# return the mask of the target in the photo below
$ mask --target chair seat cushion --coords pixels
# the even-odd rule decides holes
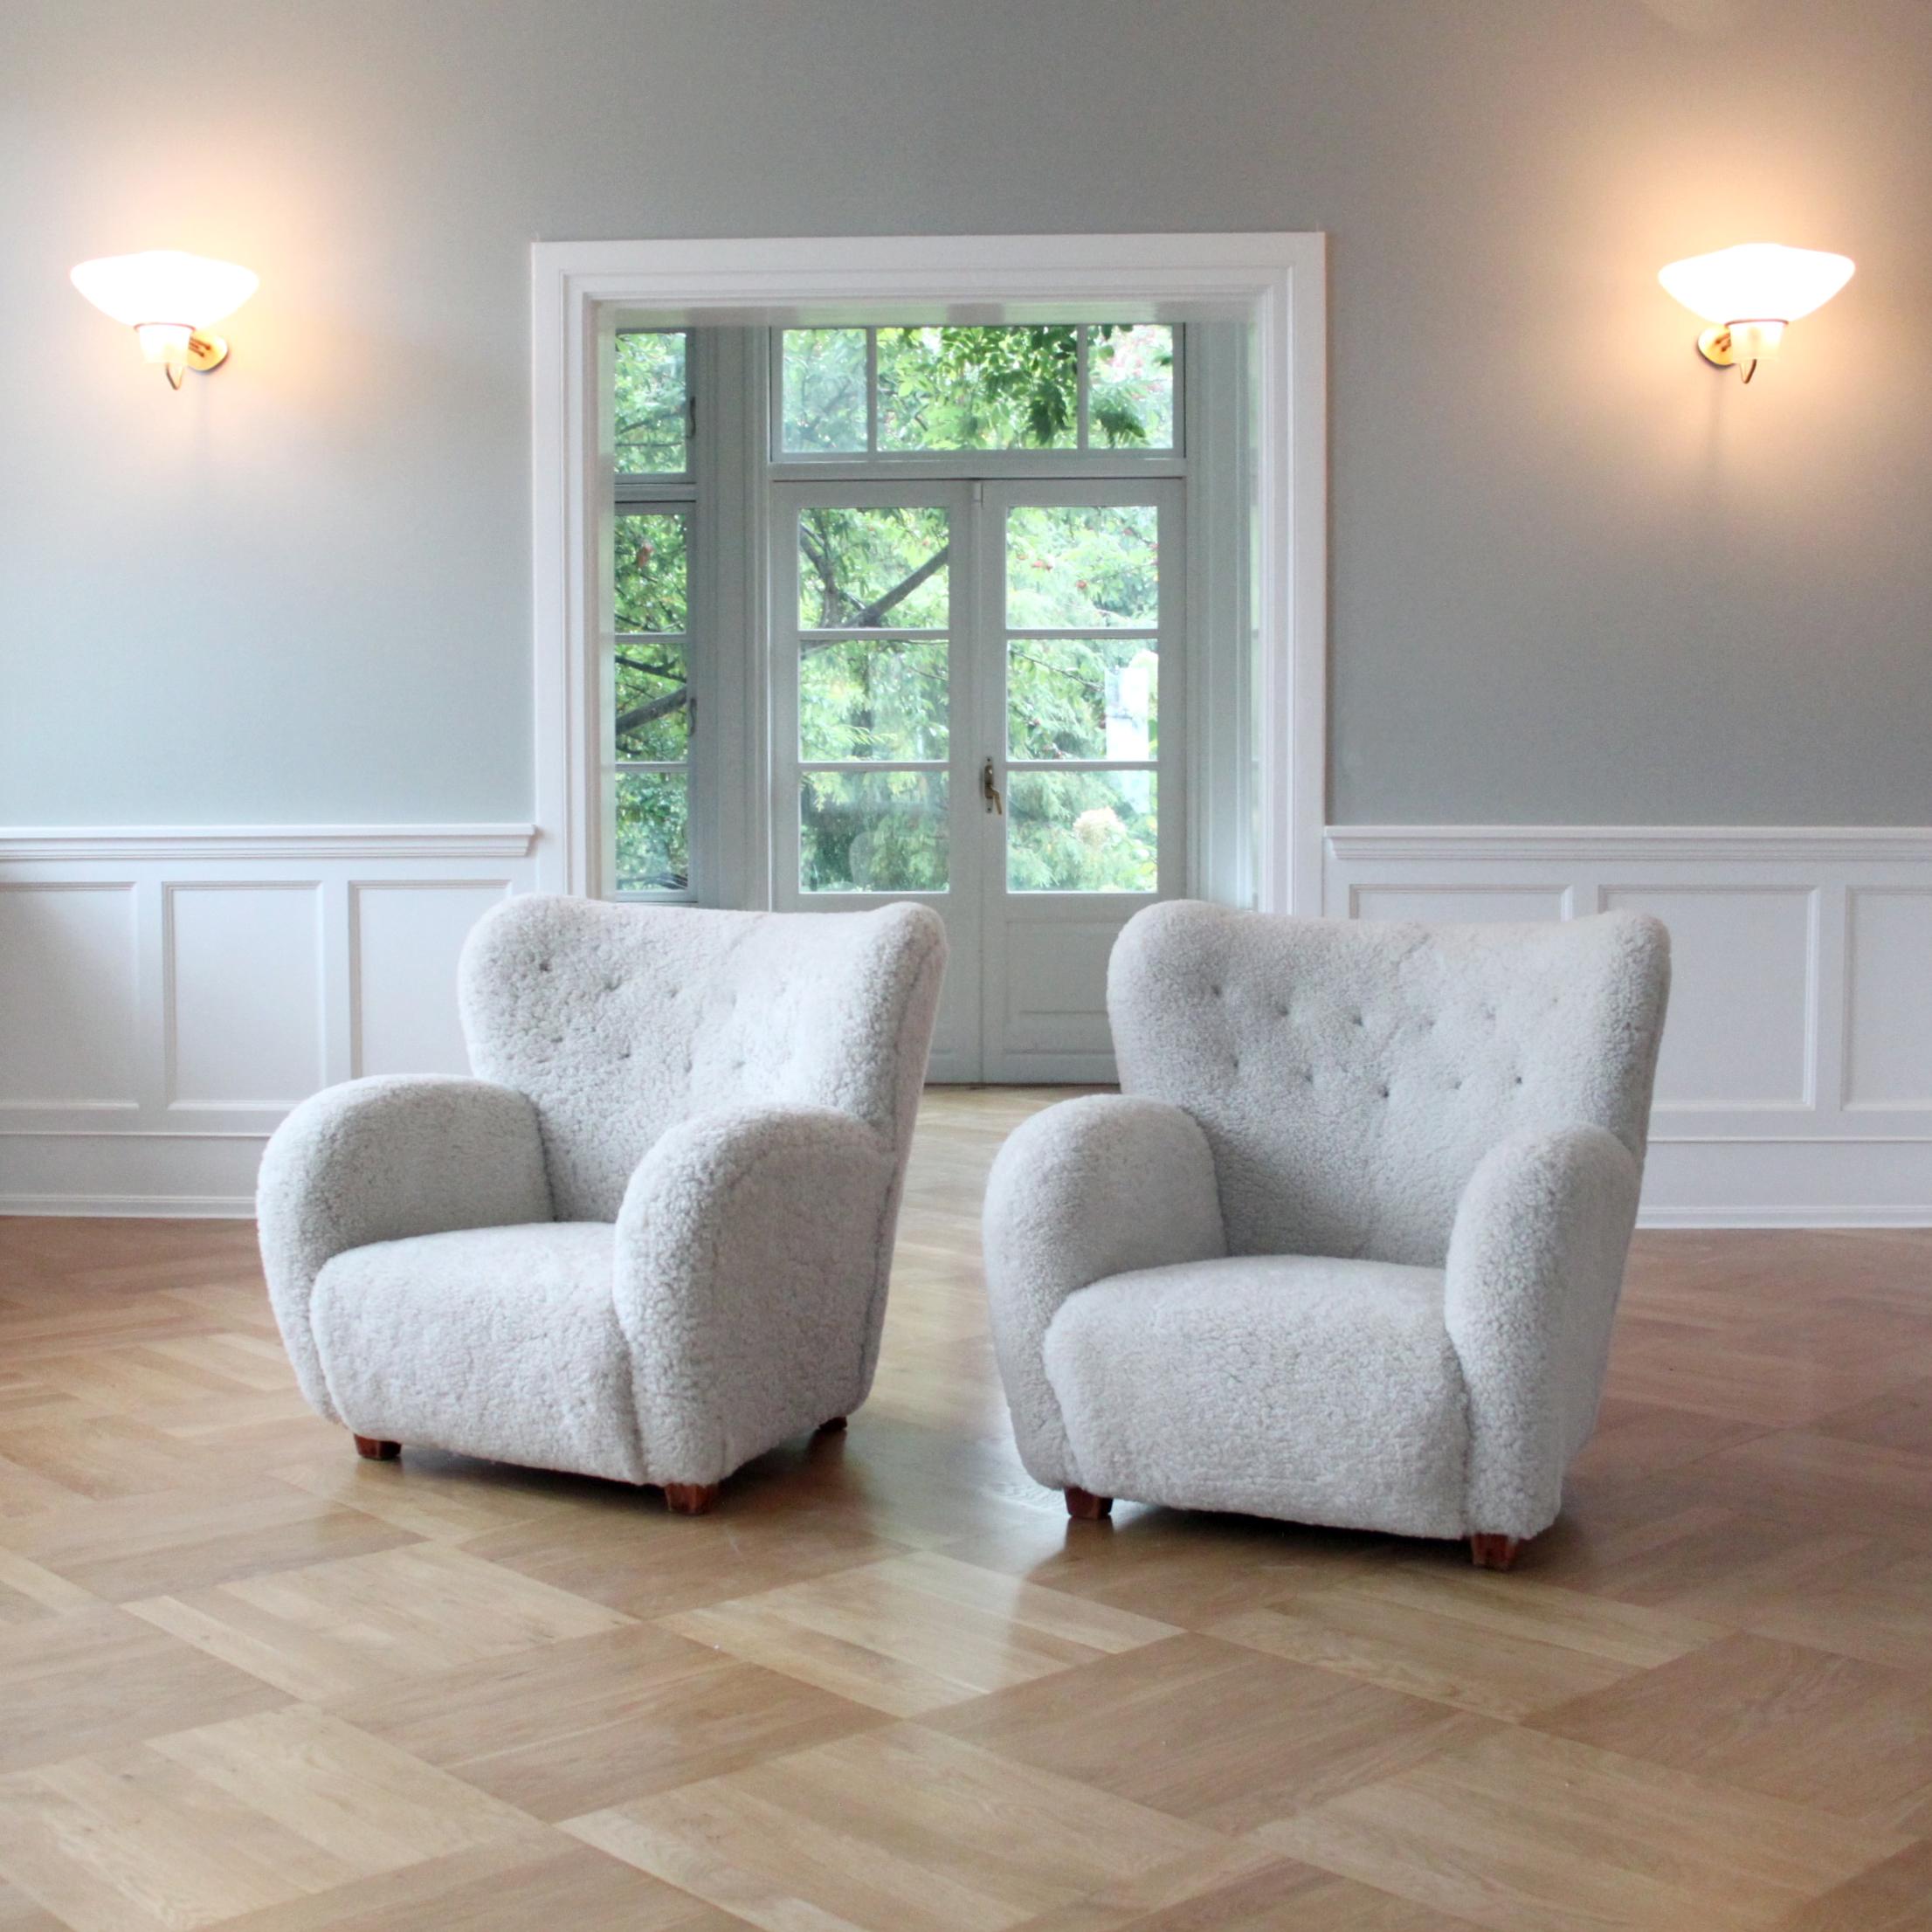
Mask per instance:
[[[1461,1536],[1468,1439],[1465,1385],[1445,1324],[1443,1273],[1432,1268],[1329,1258],[1248,1256],[1170,1266],[1113,1276],[1070,1295],[1046,1331],[1044,1358],[1084,1488],[1112,1497],[1425,1536]]]
[[[639,1482],[645,1479],[626,1344],[617,1321],[613,1297],[615,1229],[604,1222],[543,1222],[457,1231],[361,1245],[334,1257],[319,1273],[312,1304],[314,1330],[330,1397],[337,1411],[359,1435],[450,1449],[478,1456]]]

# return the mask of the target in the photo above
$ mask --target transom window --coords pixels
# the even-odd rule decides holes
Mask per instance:
[[[1084,321],[1066,324],[787,328],[775,333],[774,455],[784,462],[818,458],[907,459],[977,452],[1143,452],[1167,456],[1177,451],[1176,332],[1169,324]]]

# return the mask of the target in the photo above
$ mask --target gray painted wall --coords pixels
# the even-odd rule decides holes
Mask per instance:
[[[1927,315],[1932,313],[1932,7],[1901,0],[203,0],[190,18],[144,0],[10,0],[0,26],[0,823],[456,820],[529,814],[527,243],[539,238],[990,230],[1321,228],[1332,238],[1334,816],[1341,820],[1932,823]],[[1692,322],[1653,283],[1666,259],[1756,237],[1844,250],[1860,273],[1747,392],[1694,362]],[[79,258],[167,244],[245,260],[264,285],[234,323],[234,366],[176,397],[66,282]]]

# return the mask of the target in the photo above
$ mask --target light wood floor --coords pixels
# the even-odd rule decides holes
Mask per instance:
[[[1120,1506],[1112,1524],[1071,1524],[1013,1458],[982,1316],[976,1217],[993,1149],[1045,1095],[936,1094],[921,1124],[878,1390],[847,1435],[778,1452],[728,1485],[716,1515],[673,1520],[657,1495],[407,1450],[398,1465],[363,1464],[294,1397],[243,1224],[0,1222],[0,1932],[227,1925],[244,1932],[1415,1932],[1932,1928],[1932,1235],[1664,1234],[1639,1239],[1601,1432],[1577,1472],[1566,1517],[1504,1577],[1474,1572],[1459,1549]]]

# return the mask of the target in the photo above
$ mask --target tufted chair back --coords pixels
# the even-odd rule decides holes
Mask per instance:
[[[866,1121],[896,1148],[902,1167],[926,1067],[921,1041],[937,997],[944,949],[942,923],[928,908],[901,904],[866,913],[784,914],[628,906],[530,894],[508,900],[481,920],[464,948],[459,983],[465,1034],[474,1073],[524,1092],[538,1110],[556,1218],[614,1220],[635,1165],[666,1129],[695,1113],[743,1104],[808,1104],[838,1108]]]
[[[1439,1266],[1460,1191],[1487,1149],[1515,1133],[1591,1123],[1609,1130],[1642,1163],[1668,978],[1668,935],[1655,919],[1620,913],[1537,925],[1436,925],[1308,920],[1246,914],[1178,900],[1142,910],[1127,926],[1112,956],[1107,1000],[1124,1091],[1175,1102],[1197,1118],[1211,1143],[1231,1252],[1336,1255]]]

